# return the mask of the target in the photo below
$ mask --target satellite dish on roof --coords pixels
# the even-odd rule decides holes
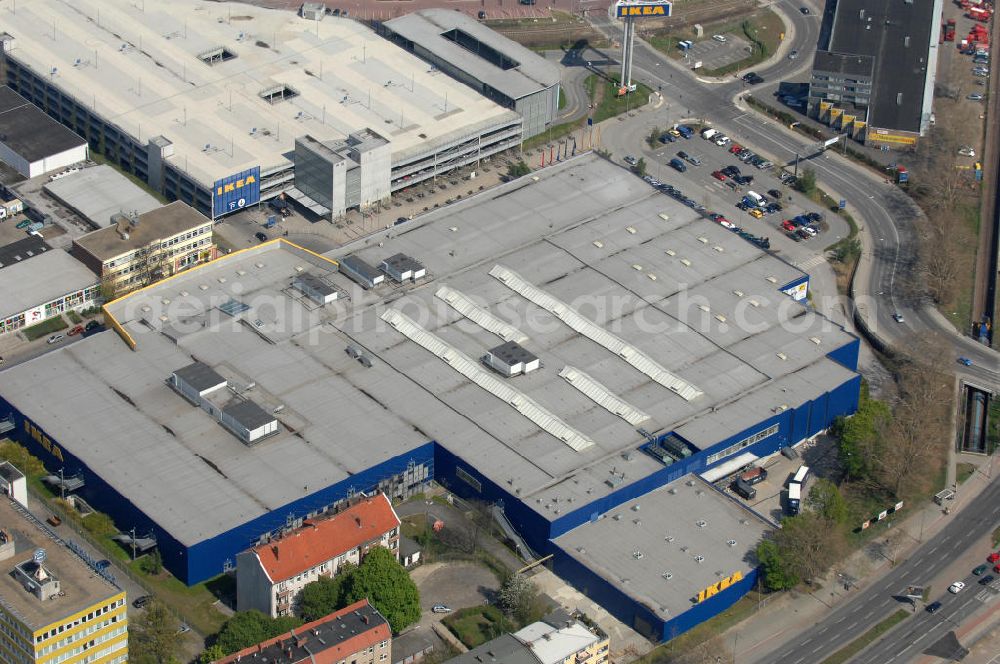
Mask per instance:
[[[44,548],[39,548],[34,551],[33,556],[33,561],[40,565],[46,560],[47,556],[46,552]]]

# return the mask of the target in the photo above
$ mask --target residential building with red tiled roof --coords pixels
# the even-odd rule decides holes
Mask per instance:
[[[268,542],[259,544],[237,556],[237,606],[240,611],[255,609],[273,617],[292,615],[303,587],[321,576],[334,577],[345,563],[359,564],[369,549],[378,546],[385,547],[399,559],[399,519],[386,496],[378,494],[352,501],[342,510],[331,516],[306,520],[301,527]]]
[[[238,662],[268,662],[272,664],[298,664],[302,662],[313,664],[339,664],[343,662],[354,664],[389,664],[391,660],[391,632],[388,622],[368,601],[363,599],[340,610],[283,634],[219,659],[213,664],[228,664]]]

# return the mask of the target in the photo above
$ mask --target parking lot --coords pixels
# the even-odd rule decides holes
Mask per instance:
[[[686,55],[691,62],[701,61],[703,68],[711,70],[718,69],[748,57],[751,47],[750,43],[743,38],[731,33],[724,35],[726,42],[718,42],[709,34],[704,40],[694,43]]]
[[[768,240],[760,243],[762,247],[783,255],[785,259],[805,270],[824,260],[824,249],[849,233],[848,224],[837,215],[822,208],[796,191],[788,170],[767,162],[766,156],[759,156],[762,168],[755,167],[749,160],[741,161],[733,151],[737,147],[731,142],[725,146],[719,146],[695,133],[691,139],[672,137],[674,142],[659,143],[647,156],[647,174],[654,184],[660,182],[666,193],[699,210],[731,230]],[[766,201],[762,207],[741,204],[750,191],[759,195]],[[681,161],[685,170],[681,172],[669,164],[675,159]],[[781,226],[786,222],[795,229],[791,232]],[[672,191],[675,187],[681,194]]]

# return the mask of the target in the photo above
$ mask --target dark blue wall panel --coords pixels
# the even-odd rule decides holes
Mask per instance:
[[[854,338],[851,342],[835,350],[826,356],[852,371],[857,371],[860,346],[860,339]]]
[[[663,624],[659,640],[668,640],[673,639],[701,623],[714,617],[729,607],[752,590],[757,581],[758,570],[754,569],[744,579],[701,603],[695,604],[689,609],[675,618]]]

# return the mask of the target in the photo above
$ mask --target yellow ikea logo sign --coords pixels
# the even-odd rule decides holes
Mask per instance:
[[[243,179],[238,179],[233,182],[222,185],[217,187],[216,195],[220,196],[226,193],[234,192],[235,190],[254,183],[256,180],[253,175],[249,175]]]
[[[635,16],[667,16],[666,10],[666,6],[662,5],[646,5],[642,6],[620,6],[618,9],[618,17]]]
[[[735,584],[743,579],[742,574],[738,571],[703,590],[699,592],[696,603],[699,603],[713,596]]]

